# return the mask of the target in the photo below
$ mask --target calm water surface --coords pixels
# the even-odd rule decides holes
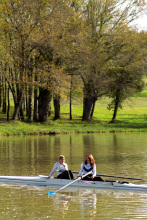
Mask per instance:
[[[97,173],[124,176],[137,177],[147,179],[147,133],[121,133],[119,134],[88,134],[53,136],[47,136],[11,137],[0,137],[0,175],[32,175],[32,176],[41,174],[48,175],[52,169],[54,163],[58,161],[58,156],[61,154],[65,155],[70,170],[79,171],[80,169],[80,165],[85,158],[85,155],[90,152],[94,155],[97,166]],[[91,220],[96,219],[104,220],[111,219],[147,219],[147,193],[128,192],[105,190],[90,190],[83,189],[67,188],[51,197],[48,199],[48,192],[50,189],[46,187],[36,187],[23,185],[21,186],[12,186],[4,184],[0,184],[0,219],[8,220],[19,219],[17,220],[25,219],[29,220],[40,219],[55,219],[53,220],[64,219],[68,220],[73,219],[87,219]],[[130,181],[134,183],[143,183],[138,181]]]

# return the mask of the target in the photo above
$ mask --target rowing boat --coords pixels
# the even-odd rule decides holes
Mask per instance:
[[[7,184],[21,184],[26,185],[41,186],[56,187],[60,187],[65,185],[68,184],[73,181],[73,180],[52,178],[48,179],[45,178],[48,176],[44,176],[40,175],[38,176],[0,176],[0,184],[6,183]],[[78,181],[72,184],[72,187],[84,188],[97,189],[108,189],[119,190],[142,191],[146,191],[147,193],[147,185],[140,184],[136,184],[118,181],[94,181],[78,180]]]

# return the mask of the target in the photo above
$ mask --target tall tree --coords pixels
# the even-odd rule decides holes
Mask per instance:
[[[122,104],[124,100],[134,93],[136,92],[140,92],[142,89],[144,84],[143,81],[143,77],[145,73],[144,68],[145,68],[145,64],[147,52],[146,47],[147,42],[147,38],[144,34],[138,33],[135,31],[128,31],[126,40],[125,45],[122,52],[113,60],[112,65],[113,65],[109,70],[109,74],[113,77],[113,81],[110,87],[109,95],[112,99],[112,100],[108,107],[109,109],[113,109],[113,116],[111,122],[113,124],[116,120],[117,113],[119,108],[122,108]]]
[[[64,70],[66,66],[65,61],[67,59],[68,51],[68,41],[71,41],[71,29],[72,17],[75,11],[69,7],[69,1],[56,0],[54,1],[49,1],[49,5],[48,9],[51,9],[45,11],[44,16],[41,21],[41,35],[37,40],[39,41],[34,41],[34,46],[38,52],[39,55],[37,59],[38,59],[39,65],[37,65],[37,69],[38,85],[41,89],[42,92],[43,88],[46,92],[48,91],[54,97],[55,115],[54,119],[60,118],[60,96],[62,95],[61,91],[66,84],[66,77]],[[48,103],[45,108],[49,109],[49,106],[51,99],[46,100],[42,101]],[[40,109],[45,106],[43,104],[39,104],[39,113],[44,112]],[[40,102],[42,99],[37,100]],[[48,116],[47,110],[46,113]]]
[[[100,97],[108,92],[109,86],[111,84],[112,78],[106,73],[112,58],[113,60],[117,55],[123,49],[123,45],[124,41],[122,35],[124,31],[128,26],[128,24],[136,18],[143,9],[145,2],[143,1],[132,1],[110,0],[104,1],[94,0],[90,0],[82,7],[84,7],[82,20],[85,24],[85,33],[84,38],[82,38],[77,51],[78,61],[77,61],[79,69],[80,74],[83,80],[84,86],[83,114],[83,120],[90,120],[90,115],[93,104]]]
[[[17,85],[17,92],[16,97],[18,97],[14,99],[15,104],[15,108],[13,116],[13,119],[17,119],[19,113],[22,108],[22,104],[24,97],[24,92],[25,84],[27,83],[26,80],[25,76],[29,58],[32,49],[30,44],[30,40],[32,36],[32,32],[33,32],[35,28],[38,29],[39,20],[40,16],[40,11],[43,3],[42,3],[38,0],[33,1],[29,0],[19,0],[21,1],[15,0],[16,1],[10,0],[6,0],[8,1],[1,2],[1,7],[2,13],[4,20],[3,24],[3,28],[8,37],[7,38],[11,43],[11,61],[12,63],[12,59],[15,64],[16,72],[15,76],[15,80]]]

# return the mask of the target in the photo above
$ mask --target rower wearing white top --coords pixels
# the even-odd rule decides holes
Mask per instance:
[[[68,170],[68,166],[66,162],[65,164],[65,157],[62,155],[60,155],[59,158],[59,162],[56,162],[54,165],[54,166],[53,170],[52,170],[47,178],[48,180],[55,172],[56,170],[57,172],[57,178],[68,179],[73,179],[73,176],[70,170]]]
[[[85,180],[91,180],[98,181],[102,181],[104,180],[100,177],[96,177],[96,166],[94,158],[92,154],[88,154],[87,156],[86,154],[86,158],[84,162],[84,163],[81,164],[81,169],[77,177],[82,176],[82,174],[85,174],[91,171],[92,173],[83,178]]]

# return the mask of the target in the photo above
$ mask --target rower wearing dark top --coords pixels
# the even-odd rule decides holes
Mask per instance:
[[[96,177],[96,166],[94,158],[92,154],[88,154],[87,156],[86,154],[86,158],[84,162],[84,163],[81,164],[81,169],[77,177],[79,177],[83,175],[81,174],[85,174],[91,171],[92,173],[82,179],[85,180],[89,180],[98,181],[102,181],[104,180],[100,177]]]

